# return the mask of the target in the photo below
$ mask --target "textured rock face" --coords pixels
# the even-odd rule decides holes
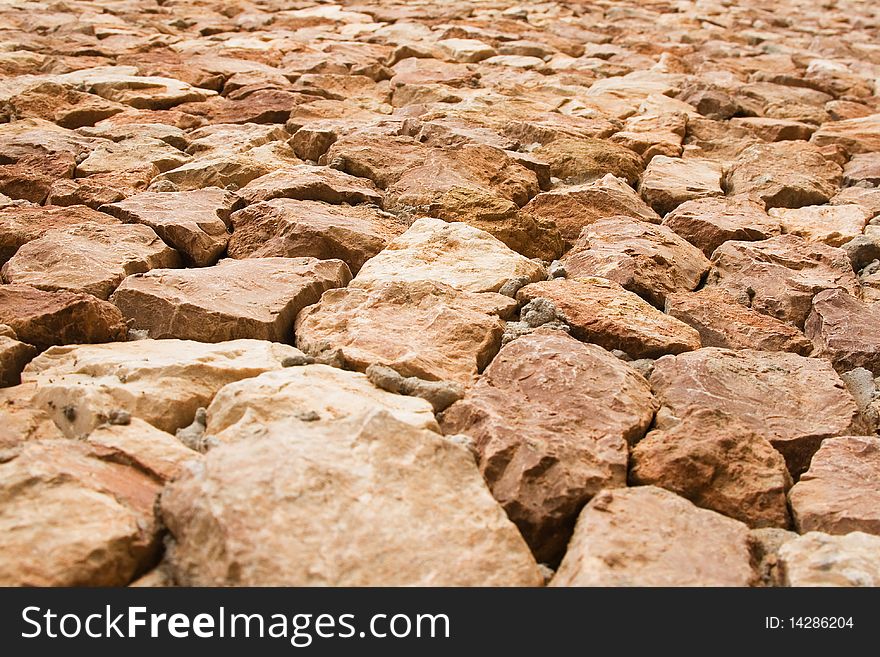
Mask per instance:
[[[822,291],[813,298],[812,308],[805,324],[805,335],[814,342],[815,350],[814,355],[830,359],[837,370],[842,373],[860,366],[880,375],[880,308],[863,302],[840,289]]]
[[[57,207],[53,206],[10,206],[0,209],[0,264],[5,263],[23,245],[30,241],[40,238],[49,230],[66,228],[84,223],[118,223],[112,217],[84,206]]]
[[[346,265],[338,260],[317,260],[313,258],[251,258],[242,260],[226,259],[209,269],[159,269],[126,278],[110,299],[122,312],[134,329],[147,331],[149,337],[158,339],[169,338],[215,342],[245,338],[278,341],[289,341],[294,320],[301,309],[318,301],[325,290],[346,285],[351,277]]]
[[[747,525],[696,506],[673,493],[651,486],[602,491],[581,512],[565,557],[550,585],[559,586],[749,586],[754,577],[750,562]]]
[[[630,367],[599,347],[582,344],[561,332],[543,330],[516,340],[502,349],[463,400],[454,404],[443,413],[442,426],[445,433],[464,433],[474,440],[480,468],[494,495],[520,529],[539,561],[557,562],[562,555],[577,514],[585,502],[602,489],[624,486],[626,479],[627,445],[642,436],[653,418],[655,404],[646,381]]]
[[[26,284],[45,290],[64,290],[91,294],[105,300],[126,276],[159,267],[174,267],[180,264],[179,254],[162,242],[150,227],[139,225],[130,225],[85,223],[66,229],[48,231],[44,236],[27,243],[3,266],[2,275],[5,282]]]
[[[735,419],[713,410],[698,410],[668,430],[653,430],[633,448],[631,457],[630,480],[632,484],[660,486],[690,500],[699,507],[707,508],[755,527],[788,527],[789,521],[785,494],[791,483],[784,459],[764,436]]]
[[[344,432],[328,432],[319,438],[284,426],[275,427],[267,438],[218,448],[207,455],[204,467],[181,478],[163,493],[160,512],[172,535],[166,559],[176,582],[189,585],[488,585],[539,585],[542,579],[536,564],[521,537],[486,488],[469,452],[430,431],[420,430],[378,412]],[[266,533],[261,509],[272,516],[277,531]]]
[[[856,531],[879,535],[880,531],[880,440],[875,436],[845,436],[825,440],[812,459],[809,470],[803,474],[790,493],[790,501],[797,529],[802,533],[817,531],[833,534],[845,534]]]
[[[745,149],[736,160],[726,176],[725,187],[728,194],[752,194],[761,199],[768,208],[777,207],[794,208],[825,203],[835,194],[842,180],[842,169],[840,165],[826,159],[818,147],[808,143],[796,141],[783,141],[774,143],[753,145]]]
[[[774,208],[770,210],[769,215],[778,221],[783,233],[800,236],[809,241],[819,242],[838,247],[843,245],[861,234],[870,215],[857,204],[846,205],[818,206],[806,206],[794,209]]]
[[[33,404],[49,413],[65,434],[71,437],[82,436],[109,419],[114,411],[124,410],[162,430],[170,433],[191,423],[197,408],[206,406],[217,390],[229,383],[280,367],[284,357],[303,356],[295,348],[280,344],[253,340],[242,340],[213,344],[176,340],[139,340],[134,342],[97,345],[58,346],[49,349],[30,363],[24,373],[24,381],[38,384]]]
[[[731,349],[754,349],[766,351],[787,351],[806,356],[811,354],[814,345],[803,333],[793,326],[738,303],[736,298],[722,288],[715,286],[708,286],[696,292],[675,293],[667,296],[665,308],[666,313],[697,330],[703,347],[719,347]]]
[[[698,349],[701,345],[698,331],[659,311],[634,293],[630,292],[611,280],[595,277],[558,279],[530,284],[520,289],[516,298],[527,303],[539,297],[551,301],[562,319],[571,329],[571,334],[581,340],[597,344],[609,350],[620,350],[635,358],[655,358],[665,354],[673,354]]]
[[[380,411],[388,413],[398,421],[423,429],[438,431],[438,426],[429,403],[423,399],[393,394],[375,387],[365,375],[318,364],[311,364],[303,366],[287,367],[227,385],[216,394],[207,410],[208,421],[206,435],[210,441],[221,443],[258,438],[265,434],[273,423],[285,422],[302,432],[327,430],[334,425],[355,423],[372,413]]]
[[[542,266],[513,251],[487,233],[462,223],[447,223],[436,219],[424,218],[416,221],[401,235],[389,243],[384,250],[365,264],[352,282],[353,287],[372,288],[386,282],[406,282],[435,281],[469,292],[498,292],[504,284],[511,280],[523,279],[529,283],[546,278],[546,272]]]
[[[578,238],[583,228],[602,218],[621,215],[653,223],[660,223],[660,217],[638,195],[627,183],[611,174],[607,174],[600,179],[589,183],[565,187],[537,195],[523,208],[523,212],[537,218],[555,223],[564,239],[573,244]]]
[[[659,155],[651,160],[641,179],[639,188],[642,195],[655,211],[663,216],[686,201],[724,195],[721,187],[722,167],[710,160],[688,159],[687,160]]]
[[[484,368],[499,349],[505,324],[499,316],[509,316],[515,306],[513,299],[492,293],[476,294],[457,290],[446,285],[424,281],[411,283],[395,282],[378,284],[368,289],[350,287],[325,293],[320,302],[301,311],[295,323],[296,344],[303,351],[314,356],[338,361],[345,367],[361,371],[374,363],[390,366],[404,376],[414,376],[430,380],[451,380],[467,385]],[[392,333],[386,333],[387,327],[395,327]]]
[[[551,175],[572,184],[589,182],[610,173],[633,184],[637,181],[643,169],[642,160],[637,154],[627,148],[607,141],[596,139],[572,139],[562,138],[541,146],[533,153],[539,158],[547,161],[551,168]]]
[[[845,433],[857,412],[856,403],[828,362],[794,354],[705,348],[676,356],[665,356],[656,362],[650,379],[652,388],[661,405],[655,424],[658,429],[670,429],[693,413],[702,410],[713,410],[738,420],[769,441],[785,458],[791,475],[797,476],[805,470],[822,440]]]
[[[810,532],[785,544],[779,550],[780,567],[783,573],[783,583],[787,586],[866,587],[880,586],[880,568],[876,557],[880,552],[880,537],[858,532],[853,532],[840,537],[817,532]]]
[[[858,296],[859,285],[845,251],[822,244],[808,242],[799,237],[785,235],[758,242],[729,242],[716,249],[712,259],[712,268],[707,279],[707,285],[717,285],[732,294],[737,301],[769,316],[803,327],[815,295],[826,289],[841,289]]]
[[[0,286],[0,323],[10,326],[20,339],[41,349],[57,344],[90,343],[109,342],[126,339],[127,328],[122,315],[116,307],[91,295],[61,291],[49,292],[26,285],[9,284]]]
[[[312,257],[343,260],[353,273],[357,273],[366,261],[376,255],[393,239],[405,231],[408,225],[399,218],[369,206],[331,205],[319,202],[291,200],[284,198],[254,204],[232,215],[233,231],[229,244],[228,253],[231,258],[282,257]]]
[[[123,201],[101,206],[101,210],[129,223],[143,224],[152,228],[163,241],[172,246],[193,264],[197,266],[213,265],[224,254],[229,236],[227,230],[230,214],[240,201],[235,195],[218,188],[206,188],[194,191],[162,193],[146,192],[132,196]]]
[[[686,201],[681,204],[664,217],[663,224],[701,250],[709,258],[717,247],[729,240],[744,241],[764,240],[780,233],[779,222],[769,217],[760,203],[747,197],[710,197]]]
[[[330,168],[306,165],[297,165],[274,171],[251,181],[238,192],[238,196],[251,203],[280,198],[354,204],[365,203],[381,205],[383,196],[380,191],[368,180],[349,175]]]
[[[21,372],[29,361],[37,354],[37,350],[34,346],[24,343],[17,339],[16,333],[8,326],[0,324],[0,387],[19,385]]]
[[[611,279],[658,307],[663,307],[666,295],[672,292],[694,290],[709,267],[709,262],[700,251],[667,228],[624,217],[613,217],[597,221],[583,230],[577,242],[562,260],[570,276],[596,276]]]
[[[867,116],[825,123],[812,135],[811,142],[820,146],[829,145],[839,145],[852,153],[863,153],[880,151],[880,114],[872,114]]]
[[[26,442],[15,457],[0,464],[0,529],[0,582],[5,586],[123,586],[146,568],[155,557],[158,549],[158,535],[153,513],[153,504],[162,484],[137,469],[110,461],[112,450],[68,441],[41,440]]]

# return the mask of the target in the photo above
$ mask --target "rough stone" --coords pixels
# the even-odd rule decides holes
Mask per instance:
[[[784,233],[799,236],[809,241],[822,242],[831,246],[840,247],[861,234],[870,217],[864,209],[857,205],[828,205],[806,206],[792,209],[782,208],[774,208],[769,211],[770,217],[778,222]]]
[[[750,586],[756,577],[751,567],[747,525],[697,506],[671,492],[652,486],[602,491],[581,512],[565,557],[549,586]]]
[[[785,586],[806,587],[875,587],[880,586],[880,567],[877,562],[880,551],[880,537],[858,532],[854,532],[841,536],[828,535],[821,532],[810,532],[784,544],[779,551],[780,568]]]
[[[813,298],[812,307],[805,323],[805,334],[815,345],[814,356],[828,358],[839,372],[844,372],[857,367],[863,367],[871,371],[876,375],[880,375],[880,307],[864,303],[841,289],[831,289],[820,292]]]
[[[480,468],[494,495],[514,521],[540,561],[556,562],[562,556],[576,517],[583,504],[602,489],[626,485],[627,444],[636,441],[647,431],[656,406],[644,379],[624,363],[599,347],[582,344],[558,331],[538,332],[521,338],[504,347],[462,401],[456,402],[441,416],[444,433],[464,433],[474,440]]]
[[[145,330],[150,337],[158,339],[169,338],[215,342],[247,338],[285,342],[290,340],[293,323],[300,310],[318,301],[325,290],[346,285],[351,277],[346,265],[338,260],[317,260],[313,258],[249,258],[244,260],[224,259],[213,267],[202,269],[159,269],[127,277],[110,298],[135,330]]]
[[[303,164],[280,169],[254,179],[238,191],[238,195],[249,203],[253,203],[279,198],[326,202],[335,204],[346,203],[350,204],[369,203],[381,206],[383,199],[383,195],[370,180],[355,177],[334,169]]]
[[[686,201],[724,195],[721,187],[722,167],[711,160],[702,160],[694,158],[684,159],[658,155],[651,160],[641,178],[639,189],[642,196],[659,215],[665,215]]]

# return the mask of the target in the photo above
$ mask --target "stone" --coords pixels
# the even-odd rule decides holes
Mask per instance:
[[[539,282],[526,285],[517,292],[517,299],[522,302],[530,302],[539,298],[548,300],[553,304],[559,317],[570,327],[572,336],[580,340],[596,344],[609,350],[621,350],[633,358],[656,358],[665,354],[674,354],[701,348],[700,335],[692,328],[658,310],[634,293],[626,290],[616,282],[598,277],[583,277]]]
[[[445,434],[463,433],[473,438],[480,468],[493,494],[519,528],[538,560],[555,563],[561,558],[578,513],[585,502],[602,489],[626,486],[627,444],[638,440],[647,430],[656,407],[647,384],[635,371],[600,347],[582,344],[558,331],[540,331],[513,341],[502,349],[464,399],[450,406],[441,417]]]
[[[177,79],[154,76],[140,76],[135,66],[100,66],[66,73],[57,77],[59,82],[76,86],[83,90],[109,100],[137,108],[159,110],[168,109],[182,103],[203,101],[216,94],[210,90],[198,89]]]
[[[302,163],[284,142],[271,142],[239,153],[229,154],[222,153],[214,154],[210,153],[202,157],[196,158],[181,166],[163,173],[155,177],[149,187],[150,191],[185,191],[214,186],[224,189],[237,190],[256,179],[278,170]]]
[[[805,323],[805,334],[814,344],[814,356],[829,359],[840,373],[862,366],[880,376],[880,308],[864,302],[840,289],[829,289],[819,293],[812,299],[812,307]]]
[[[849,436],[830,438],[824,441],[814,456],[808,469],[792,489],[789,496],[796,527],[802,533],[817,531],[832,534],[846,534],[857,531],[880,536],[880,438],[876,436]]]
[[[826,205],[806,206],[792,209],[784,208],[772,208],[768,213],[771,218],[778,221],[783,233],[800,236],[809,241],[822,242],[831,246],[839,247],[860,235],[870,217],[864,209],[854,204],[846,205]]]
[[[0,113],[7,113],[12,119],[38,118],[53,122],[64,128],[74,129],[93,125],[128,108],[124,105],[103,99],[93,94],[84,93],[50,80],[37,80],[9,98],[2,98],[6,94],[0,93]]]
[[[878,152],[855,154],[844,167],[844,184],[849,185],[872,186],[876,187],[880,185],[880,150]]]
[[[783,458],[761,433],[713,409],[702,409],[688,415],[678,424],[667,430],[653,430],[632,449],[629,477],[631,484],[659,486],[689,500],[699,507],[712,510],[745,523],[751,527],[789,527],[786,493],[792,483]]]
[[[637,182],[644,168],[641,157],[629,149],[609,141],[592,138],[560,138],[537,148],[532,153],[535,157],[546,160],[550,164],[551,175],[569,184],[586,183],[600,178],[609,173],[624,180],[632,186]]]
[[[229,383],[280,368],[282,359],[301,353],[289,345],[253,340],[239,340],[216,344],[176,340],[144,340],[96,345],[53,346],[33,360],[23,372],[24,383],[37,383],[32,405],[47,412],[68,437],[86,436],[97,426],[106,422],[114,411],[124,410],[163,431],[170,433],[191,423],[197,408],[206,406],[220,388]]]
[[[33,383],[0,388],[0,410],[4,420],[0,428],[0,461],[5,462],[20,452],[22,447],[27,441],[64,439],[64,435],[54,423],[48,413],[32,404],[36,387]]]
[[[639,190],[644,199],[659,215],[666,215],[684,202],[702,198],[722,196],[723,192],[721,187],[722,167],[711,160],[703,160],[695,158],[684,159],[657,155],[650,161],[641,178]]]
[[[611,141],[620,144],[641,155],[645,162],[651,162],[654,157],[658,156],[679,157],[682,152],[682,142],[686,134],[687,116],[682,113],[659,113],[655,114],[648,112],[626,119],[625,129],[612,135]]]
[[[364,374],[346,371],[320,364],[309,364],[271,371],[227,385],[218,391],[207,410],[206,438],[212,446],[263,437],[272,425],[282,421],[304,433],[315,430],[325,431],[335,426],[340,432],[345,427],[360,422],[373,413],[386,412],[400,422],[419,428],[440,432],[429,402],[422,399],[389,393],[373,385]]]
[[[306,125],[296,130],[288,142],[298,157],[304,160],[316,162],[329,148],[339,136],[335,130],[329,127],[323,127],[319,125],[313,126]]]
[[[602,491],[581,512],[565,557],[549,586],[746,586],[753,584],[755,576],[751,568],[747,525],[697,506],[671,492],[652,486]]]
[[[134,330],[145,330],[149,337],[157,339],[170,338],[215,342],[247,338],[285,342],[290,340],[293,323],[300,310],[318,301],[325,290],[344,286],[350,281],[350,273],[346,265],[338,260],[319,260],[312,258],[249,258],[239,260],[226,258],[213,267],[201,269],[159,269],[127,277],[110,297]]]
[[[498,292],[507,281],[522,278],[530,282],[546,279],[547,273],[543,266],[511,250],[503,243],[485,232],[460,222],[448,223],[438,219],[422,218],[417,220],[403,233],[388,243],[384,250],[366,262],[352,281],[352,287],[371,288],[386,282],[407,282],[432,281],[470,292]]]
[[[823,123],[811,138],[811,142],[820,146],[835,144],[845,147],[850,153],[864,153],[880,151],[880,114],[875,113],[867,116]]]
[[[97,343],[126,340],[127,328],[121,313],[114,305],[88,294],[63,291],[52,292],[21,284],[0,285],[0,323],[10,326],[21,340],[43,350],[51,345]]]
[[[41,237],[24,244],[1,270],[4,282],[26,284],[44,290],[64,290],[76,293],[87,293],[106,300],[127,275],[160,267],[175,267],[180,265],[179,254],[164,243],[150,227],[141,225],[105,224],[88,222],[68,228],[49,230]]]
[[[351,204],[368,203],[381,206],[383,199],[382,194],[371,181],[329,168],[302,164],[274,171],[251,181],[238,191],[238,195],[249,203],[253,203],[279,198],[287,198],[300,200],[319,201],[336,204],[345,203]]]
[[[880,586],[880,568],[877,563],[880,552],[880,537],[858,532],[854,532],[841,536],[828,535],[821,532],[810,532],[783,545],[779,551],[780,570],[783,574],[783,585],[799,587],[875,587]]]
[[[439,413],[463,397],[464,393],[462,386],[454,382],[438,381],[426,381],[416,377],[403,377],[392,368],[378,364],[373,364],[366,369],[365,373],[369,381],[379,388],[396,394],[423,398],[430,403],[435,413]]]
[[[153,505],[162,484],[136,468],[110,460],[112,450],[67,440],[40,440],[26,442],[14,457],[0,464],[0,549],[0,583],[5,586],[124,586],[151,565],[159,549],[158,528],[153,513]]]
[[[597,276],[613,280],[661,309],[668,293],[692,290],[698,286],[711,265],[701,251],[684,240],[668,228],[621,216],[616,216],[597,221],[585,228],[572,249],[561,259],[570,277]]]
[[[203,469],[191,472],[169,486],[161,497],[161,516],[170,533],[166,561],[176,583],[183,585],[313,585],[356,586],[385,585],[487,586],[540,585],[543,578],[521,537],[490,495],[468,451],[428,430],[418,429],[380,412],[343,432],[329,431],[320,436],[281,425],[263,439],[222,446],[208,453]],[[273,532],[264,531],[266,513],[273,517]]]
[[[630,217],[651,223],[660,223],[661,219],[639,196],[627,183],[611,174],[607,174],[603,177],[590,183],[568,186],[539,194],[523,207],[523,212],[536,218],[555,223],[564,239],[571,245],[577,240],[583,228],[600,219],[621,215]]]
[[[727,241],[754,241],[767,239],[781,233],[780,223],[765,212],[763,204],[747,197],[721,197],[703,198],[687,201],[679,205],[664,217],[663,224],[680,236],[701,250],[707,257],[711,257],[716,248]]]
[[[473,63],[492,57],[496,55],[496,50],[484,42],[474,39],[449,38],[440,40],[436,44],[442,54],[454,62]]]
[[[231,212],[240,205],[240,200],[233,194],[215,187],[183,192],[143,192],[118,202],[101,206],[100,210],[116,217],[126,223],[142,224],[151,227],[161,239],[181,253],[188,262],[199,267],[213,265],[225,252],[229,236],[227,229]]]
[[[371,206],[332,205],[320,202],[279,198],[253,204],[233,214],[231,218],[233,233],[229,240],[228,255],[233,258],[298,257],[313,257],[321,259],[341,259],[355,275],[366,262],[385,248],[389,242],[404,232],[408,226],[404,220]]]
[[[188,162],[191,158],[176,148],[161,140],[141,136],[117,142],[110,141],[94,148],[85,159],[76,165],[75,176],[79,178],[99,174],[106,174],[124,171],[139,171],[151,165],[157,173],[176,168]]]
[[[21,382],[20,377],[21,372],[30,360],[37,355],[37,349],[33,346],[20,341],[14,331],[8,326],[0,323],[0,387],[16,386]]]
[[[98,426],[88,435],[87,443],[119,454],[113,458],[118,461],[123,459],[151,477],[162,482],[169,482],[182,475],[193,461],[200,458],[200,454],[185,446],[174,436],[158,429],[138,418],[129,417],[127,422],[106,423]]]
[[[728,195],[752,194],[765,203],[767,208],[779,207],[792,208],[826,203],[837,192],[842,180],[842,168],[837,164],[826,159],[818,147],[813,144],[800,141],[783,141],[750,146],[741,152],[725,176],[724,187]]]
[[[655,429],[668,430],[695,412],[709,409],[738,420],[746,427],[765,437],[782,454],[793,477],[799,476],[808,466],[811,458],[823,440],[846,432],[858,411],[854,400],[830,364],[823,360],[782,352],[766,352],[747,349],[734,350],[703,348],[699,350],[657,360],[650,378],[652,389],[662,406],[655,420]]]
[[[698,291],[669,294],[666,298],[665,313],[698,330],[702,346],[735,349],[755,349],[765,351],[784,351],[806,356],[811,355],[813,344],[801,331],[791,325],[737,302],[736,298],[719,286],[707,286]]]
[[[859,295],[859,285],[845,251],[818,242],[809,242],[798,236],[783,235],[756,242],[730,241],[717,248],[712,257],[712,268],[707,278],[706,286],[718,286],[726,290],[739,302],[759,312],[790,323],[802,328],[810,310],[813,296],[826,289],[842,289],[853,295]]]
[[[815,126],[799,121],[787,119],[763,117],[738,117],[731,120],[731,125],[745,128],[764,141],[769,142],[804,140],[808,140],[815,130]]]
[[[9,260],[23,244],[42,237],[49,230],[66,228],[85,223],[118,223],[118,221],[102,213],[80,205],[65,207],[52,206],[10,205],[0,209],[0,265]]]
[[[371,134],[367,132],[345,135],[337,140],[319,160],[318,164],[342,171],[353,176],[370,179],[381,189],[385,189],[399,180],[408,171],[422,165],[429,149],[411,137],[396,135]]]
[[[346,368],[362,371],[374,363],[390,366],[403,376],[414,376],[428,380],[444,380],[470,385],[498,351],[504,328],[503,317],[508,317],[517,304],[511,299],[498,294],[465,292],[440,283],[425,281],[412,282],[390,281],[367,288],[350,287],[326,292],[320,302],[303,310],[297,318],[294,331],[297,345],[304,352],[317,358],[335,358]]]

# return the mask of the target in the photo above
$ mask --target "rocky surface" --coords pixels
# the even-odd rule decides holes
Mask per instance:
[[[129,585],[244,584],[541,584],[560,563],[554,584],[859,584],[876,582],[873,443],[880,429],[880,107],[880,14],[870,1],[513,2],[316,1],[0,2],[0,496],[0,579],[9,584]]]

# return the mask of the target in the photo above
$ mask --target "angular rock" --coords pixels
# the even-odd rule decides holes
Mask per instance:
[[[661,215],[667,214],[685,202],[703,198],[722,196],[723,192],[721,187],[722,167],[713,161],[693,158],[685,159],[669,157],[658,155],[651,160],[640,179],[639,190],[642,196],[653,209]]]
[[[523,207],[523,212],[539,220],[552,221],[558,227],[563,238],[570,243],[575,243],[583,228],[602,218],[621,215],[630,217],[651,223],[660,223],[661,219],[638,195],[628,184],[611,174],[605,176],[591,183],[565,187],[537,195]]]
[[[717,286],[707,286],[698,291],[669,294],[666,298],[665,313],[698,330],[702,346],[734,349],[755,349],[765,351],[785,351],[807,356],[813,351],[813,343],[792,325],[761,313],[739,302],[729,293]]]
[[[198,408],[207,406],[216,392],[226,384],[279,368],[284,357],[302,356],[301,352],[287,345],[262,341],[242,340],[213,344],[176,340],[139,340],[130,342],[93,345],[54,346],[30,362],[23,374],[24,383],[37,383],[33,403],[36,407],[45,410],[68,437],[84,436],[97,426],[108,421],[114,411],[126,411],[169,433],[190,424]]]
[[[738,117],[731,120],[731,125],[745,128],[764,141],[769,142],[804,140],[808,140],[816,128],[809,124],[799,121],[786,119],[762,117]]]
[[[309,364],[302,366],[287,367],[227,385],[216,394],[207,410],[208,419],[206,437],[212,445],[262,437],[274,423],[286,423],[304,433],[357,424],[370,414],[380,411],[388,413],[397,420],[420,429],[440,432],[430,404],[422,399],[390,393],[375,387],[364,374],[346,371],[320,364]]]
[[[99,223],[114,224],[119,222],[105,214],[77,204],[69,207],[18,205],[0,208],[0,264],[4,263],[12,257],[20,247],[30,241],[40,238],[49,230],[66,228],[84,223]]]
[[[866,116],[838,121],[825,122],[813,135],[810,142],[820,146],[834,144],[842,146],[852,153],[863,153],[880,151],[880,112]]]
[[[799,587],[875,587],[880,586],[880,567],[877,562],[880,551],[880,537],[858,532],[854,532],[841,536],[828,535],[821,532],[810,532],[784,544],[779,551],[780,570],[783,574],[783,585]]]
[[[649,425],[656,407],[646,382],[635,371],[600,347],[582,344],[559,331],[540,331],[511,342],[501,350],[465,398],[449,407],[441,417],[444,433],[464,433],[474,440],[480,468],[493,494],[519,528],[539,561],[556,562],[562,555],[581,506],[601,489],[624,486],[626,477],[627,444],[639,440]]]
[[[828,358],[839,372],[844,372],[861,366],[880,376],[880,307],[864,303],[841,289],[831,289],[820,292],[813,298],[811,310],[805,324],[805,336],[811,339],[815,347],[814,356]]]
[[[655,420],[656,429],[669,430],[691,414],[703,410],[712,410],[740,421],[746,427],[767,438],[785,458],[790,473],[795,478],[805,470],[822,440],[845,433],[859,411],[852,397],[829,363],[822,360],[781,352],[766,352],[743,349],[737,351],[714,348],[705,348],[675,356],[666,356],[656,361],[650,380],[654,392],[662,406]]]
[[[346,431],[329,431],[320,437],[282,424],[264,439],[225,445],[210,452],[201,471],[189,473],[171,485],[161,497],[161,515],[171,534],[166,560],[175,581],[183,585],[435,585],[440,586],[539,585],[543,579],[522,538],[490,495],[468,451],[430,431],[418,429],[379,412]],[[266,513],[273,518],[273,532],[265,532]]]
[[[701,250],[707,257],[711,257],[715,249],[726,241],[753,241],[767,239],[781,232],[779,222],[768,216],[761,203],[747,197],[708,197],[684,202],[666,215],[662,223],[677,234]]]
[[[145,192],[129,197],[123,201],[101,206],[101,211],[112,215],[127,223],[136,223],[149,226],[168,244],[173,247],[195,266],[208,266],[214,264],[224,253],[229,238],[227,227],[231,213],[240,204],[240,200],[233,194],[215,187],[183,192]]]
[[[810,466],[790,492],[790,501],[797,530],[802,533],[817,531],[833,534],[847,534],[851,532],[863,532],[880,536],[880,439],[876,436],[846,436],[826,439],[812,459]]]
[[[296,319],[295,331],[297,347],[316,357],[337,359],[346,368],[363,371],[373,363],[387,365],[404,376],[415,376],[428,380],[447,380],[469,385],[498,351],[505,324],[499,315],[507,318],[517,305],[512,299],[493,293],[475,294],[430,281],[408,282],[383,282],[367,289],[351,287],[326,292],[319,303],[302,311]]]
[[[41,290],[27,285],[9,284],[0,286],[0,324],[6,324],[14,330],[20,339],[41,349],[60,344],[70,344],[99,343],[125,340],[128,330],[121,313],[114,305],[88,294],[61,291],[53,292]]]
[[[337,140],[319,160],[318,163],[347,173],[353,176],[370,179],[381,189],[385,189],[397,181],[408,171],[423,164],[428,151],[427,147],[410,137],[365,133],[350,134]]]
[[[670,492],[650,485],[629,489],[607,490],[595,496],[580,514],[565,557],[549,585],[556,586],[750,586],[756,576],[751,569],[747,525],[697,506]]]
[[[126,276],[158,267],[175,267],[180,265],[179,254],[164,243],[150,227],[141,225],[103,224],[88,222],[65,229],[49,230],[41,237],[22,246],[2,268],[3,280],[8,283],[21,283],[45,290],[66,290],[71,292],[92,294],[101,299],[107,299]]]
[[[795,208],[826,203],[837,192],[842,180],[842,170],[839,165],[826,159],[816,145],[799,141],[782,141],[773,143],[753,145],[742,151],[726,175],[724,185],[727,195],[751,194],[763,201],[767,208],[780,207]]]
[[[641,157],[629,149],[609,141],[590,138],[573,139],[569,138],[561,138],[539,147],[532,153],[535,157],[545,160],[550,164],[551,175],[569,184],[585,183],[601,178],[608,173],[625,180],[632,185],[636,183],[644,168]]]
[[[557,279],[529,284],[517,291],[517,299],[524,303],[539,298],[549,300],[555,307],[558,315],[571,329],[571,334],[577,339],[596,344],[609,350],[621,350],[633,358],[656,358],[666,354],[674,354],[701,348],[700,337],[696,330],[661,312],[635,294],[626,290],[616,282],[599,277],[585,277],[572,279]]]
[[[562,260],[569,277],[597,276],[609,279],[638,294],[657,307],[663,307],[666,295],[672,292],[692,290],[699,285],[710,264],[701,251],[681,238],[668,228],[621,216],[617,216],[599,220],[584,229],[575,245]]]
[[[668,430],[653,430],[632,449],[629,480],[634,485],[654,485],[671,491],[691,501],[700,507],[712,510],[745,523],[751,527],[788,527],[789,523],[786,494],[791,482],[783,457],[762,434],[732,418],[712,409],[696,411]]]
[[[31,403],[37,387],[33,383],[0,388],[0,410],[4,419],[0,429],[0,461],[6,461],[19,452],[26,441],[63,439],[64,436],[47,413]]]
[[[726,242],[713,253],[711,270],[707,278],[707,286],[714,285],[725,289],[739,302],[767,315],[802,327],[810,310],[813,296],[826,289],[842,289],[854,295],[859,294],[859,285],[845,251],[821,243],[809,242],[797,236],[784,235],[757,242]]]
[[[303,164],[274,171],[251,181],[238,191],[238,195],[249,203],[281,198],[316,201],[338,204],[343,203],[353,204],[362,203],[370,203],[381,206],[383,195],[370,180],[349,175],[331,168],[307,165]]]
[[[543,266],[513,251],[490,234],[462,223],[448,223],[438,219],[422,218],[417,220],[403,233],[390,242],[381,252],[364,264],[352,282],[352,287],[371,288],[386,282],[407,282],[432,281],[470,292],[497,292],[510,280],[522,280],[532,282],[545,279],[547,275]]]
[[[839,247],[860,235],[870,217],[864,209],[854,203],[845,205],[828,205],[806,206],[794,209],[774,208],[769,211],[769,216],[780,224],[783,233],[799,236],[809,241],[822,242],[831,246]]]
[[[346,285],[351,277],[346,265],[338,260],[319,260],[312,258],[249,258],[240,260],[224,259],[213,267],[200,269],[159,269],[127,277],[110,298],[134,329],[146,331],[148,336],[155,339],[172,338],[205,342],[218,342],[247,338],[285,342],[292,338],[291,331],[296,315],[305,307],[317,302],[325,290]]]
[[[153,515],[154,500],[161,489],[161,483],[135,468],[108,460],[113,450],[66,440],[42,440],[26,442],[16,456],[0,465],[0,581],[5,586],[123,586],[152,565],[159,549],[158,528]]]
[[[159,110],[166,109],[182,103],[202,101],[216,94],[210,90],[197,89],[182,81],[171,78],[147,76],[140,76],[136,67],[130,66],[103,66],[70,72],[57,77],[59,82],[70,84],[109,100],[137,108]]]
[[[15,332],[8,326],[0,323],[0,387],[15,386],[20,383],[20,375],[26,364],[38,353],[36,348],[19,340]]]
[[[854,155],[844,167],[844,183],[848,185],[875,186],[880,185],[880,152],[874,152]]]

